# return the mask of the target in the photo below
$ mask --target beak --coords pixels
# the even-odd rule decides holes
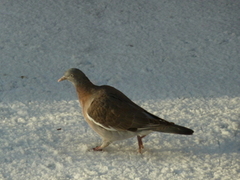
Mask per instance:
[[[58,80],[58,82],[68,79],[64,76],[62,77]]]

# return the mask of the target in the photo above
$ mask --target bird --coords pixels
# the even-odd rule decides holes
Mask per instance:
[[[157,132],[178,134],[185,135],[191,135],[195,132],[193,130],[176,124],[163,119],[157,116],[152,114],[146,110],[139,106],[131,100],[123,93],[117,89],[111,86],[107,85],[100,85],[100,86],[93,84],[85,74],[80,70],[76,68],[71,68],[65,72],[63,76],[57,81],[69,80],[74,86],[82,109],[82,113],[86,121],[91,128],[102,138],[102,143],[98,146],[91,149],[97,151],[101,151],[113,142],[130,138],[137,137],[138,145],[138,150],[141,154],[144,147],[142,139],[152,132]]]

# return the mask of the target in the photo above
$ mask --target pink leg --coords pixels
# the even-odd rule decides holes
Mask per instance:
[[[139,148],[139,153],[142,153],[142,149],[144,148],[142,140],[142,138],[146,137],[144,136],[137,136]]]
[[[104,150],[100,147],[102,146],[98,146],[92,149],[95,151],[101,151]]]
[[[92,149],[95,151],[102,151],[103,149],[104,148],[108,146],[111,142],[112,141],[104,140],[103,141],[101,145],[94,148]]]

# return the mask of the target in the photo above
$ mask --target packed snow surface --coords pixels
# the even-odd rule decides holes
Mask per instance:
[[[51,180],[134,179],[138,180],[175,179],[202,179],[227,180],[240,179],[240,10],[240,1],[224,0],[181,0],[148,0],[121,0],[117,1],[103,0],[40,0],[1,0],[0,5],[0,163],[0,180]],[[150,112],[169,121],[192,129],[196,132],[191,136],[186,136],[158,133],[153,133],[143,139],[145,148],[142,154],[138,153],[137,138],[115,142],[101,152],[95,152],[90,149],[101,143],[101,139],[85,122],[81,112],[74,87],[68,81],[56,82],[68,68],[79,68],[97,85],[105,84],[113,86],[120,90],[136,103]]]

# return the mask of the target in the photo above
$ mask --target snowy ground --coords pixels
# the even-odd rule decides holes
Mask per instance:
[[[22,180],[113,179],[137,179],[141,180],[154,179],[224,179],[240,179],[240,11],[240,2],[228,0],[205,0],[199,1],[185,0],[181,1],[145,0],[120,1],[100,0],[66,0],[50,1],[24,0],[20,1],[8,0],[1,0],[0,5],[0,151],[0,180]],[[143,154],[137,153],[137,142],[136,138],[114,143],[101,152],[88,151],[101,143],[100,138],[89,128],[82,117],[74,89],[69,82],[58,83],[57,79],[61,77],[66,70],[73,67],[81,69],[94,83],[111,85],[121,90],[134,101],[152,113],[175,123],[191,128],[195,131],[194,136],[183,136],[168,134],[153,133],[144,139],[145,148]]]

